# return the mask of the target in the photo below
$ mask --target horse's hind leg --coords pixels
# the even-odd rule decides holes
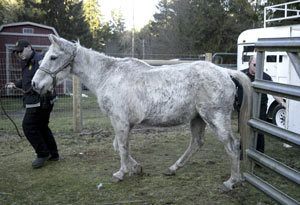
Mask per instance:
[[[184,166],[184,165],[189,159],[203,144],[204,139],[204,135],[206,124],[200,116],[197,116],[197,117],[191,120],[190,125],[192,137],[191,138],[190,143],[187,149],[181,157],[170,167],[169,168],[167,173],[164,174],[171,175],[175,174],[175,171],[180,168]]]
[[[240,154],[239,146],[240,142],[238,138],[237,137],[236,139],[232,133],[231,126],[231,111],[225,112],[218,110],[217,111],[213,111],[209,113],[209,114],[205,116],[205,120],[207,121],[217,137],[223,144],[231,162],[231,176],[228,180],[223,183],[226,189],[227,190],[231,190],[235,184],[241,181],[242,179],[240,172],[240,162],[239,158]]]
[[[123,123],[119,120],[120,121],[116,121],[112,120],[112,124],[114,128],[115,134],[114,144],[114,148],[119,150],[117,150],[120,156],[120,160],[121,166],[118,172],[114,173],[113,176],[113,180],[115,181],[119,181],[123,180],[125,174],[129,172],[129,174],[136,173],[140,173],[142,170],[141,166],[130,156],[129,151],[129,138],[128,140],[129,135],[130,127],[127,123]]]

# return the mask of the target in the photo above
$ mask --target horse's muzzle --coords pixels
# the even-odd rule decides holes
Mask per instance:
[[[34,81],[32,81],[31,84],[32,87],[35,92],[42,94],[43,92],[44,85],[43,87],[38,87],[38,83],[37,83]]]

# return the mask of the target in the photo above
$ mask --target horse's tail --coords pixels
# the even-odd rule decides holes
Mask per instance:
[[[251,135],[251,131],[250,127],[247,123],[249,120],[251,116],[252,108],[252,89],[251,82],[248,77],[243,73],[240,71],[228,70],[230,76],[236,80],[237,80],[240,85],[242,86],[243,92],[243,98],[239,113],[239,132],[241,136],[241,142],[242,156],[246,156],[245,149],[250,146],[249,145],[249,140]]]

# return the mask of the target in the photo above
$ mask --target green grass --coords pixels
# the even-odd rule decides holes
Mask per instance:
[[[34,158],[34,154],[30,145],[25,139],[19,140],[14,133],[0,135],[0,204],[91,204],[202,204],[248,205],[265,204],[277,204],[262,193],[258,191],[246,182],[229,193],[220,193],[219,186],[230,176],[229,162],[223,146],[212,134],[209,129],[207,130],[205,144],[186,165],[185,167],[179,170],[175,176],[169,177],[162,174],[168,167],[174,163],[187,147],[190,136],[188,126],[184,126],[162,129],[143,129],[139,127],[132,132],[130,142],[132,156],[142,164],[144,173],[142,176],[127,176],[123,182],[117,183],[111,182],[112,173],[119,169],[119,156],[114,152],[112,144],[113,138],[113,131],[108,119],[99,112],[87,109],[84,113],[84,132],[100,131],[95,134],[85,135],[73,134],[72,129],[72,123],[61,114],[53,115],[50,125],[55,134],[62,160],[55,162],[48,162],[45,167],[35,170],[31,169],[31,162]],[[266,153],[279,160],[285,162],[296,169],[300,169],[299,159],[300,153],[298,148],[282,149],[282,143],[266,136]],[[262,168],[254,170],[259,176],[277,186],[300,201],[300,188],[266,169]],[[98,190],[96,187],[99,183],[103,183],[103,189]],[[236,116],[233,125],[236,131]]]
[[[229,193],[220,193],[219,186],[230,176],[229,162],[223,146],[208,129],[204,146],[175,176],[167,177],[162,174],[167,168],[174,163],[187,147],[190,137],[188,126],[184,126],[162,129],[137,129],[132,132],[130,142],[132,156],[143,165],[144,175],[138,176],[126,177],[124,181],[119,183],[111,182],[111,174],[119,169],[119,156],[114,152],[112,144],[113,138],[113,130],[108,119],[99,110],[95,97],[91,95],[87,98],[82,98],[83,106],[83,132],[92,134],[82,135],[73,132],[72,122],[71,97],[61,97],[56,103],[50,121],[50,126],[56,137],[62,160],[57,162],[49,162],[42,169],[32,170],[31,161],[35,158],[31,147],[25,138],[21,140],[16,137],[14,129],[7,129],[10,125],[9,121],[1,116],[0,123],[0,204],[87,204],[210,204],[234,205],[243,204],[277,204],[246,182]],[[297,146],[290,149],[283,149],[282,142],[266,137],[266,153],[296,169],[300,170],[300,151]],[[254,170],[256,174],[273,185],[288,193],[300,201],[299,187],[283,178],[264,168]],[[14,111],[18,115],[11,115],[20,127],[23,110]],[[15,108],[21,100],[15,99],[9,103],[7,108]],[[96,187],[99,183],[103,183],[103,189],[98,190]],[[236,116],[234,116],[233,126],[236,131]]]

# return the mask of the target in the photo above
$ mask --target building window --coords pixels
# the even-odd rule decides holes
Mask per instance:
[[[23,28],[23,33],[32,34],[34,33],[34,29],[32,28]]]

